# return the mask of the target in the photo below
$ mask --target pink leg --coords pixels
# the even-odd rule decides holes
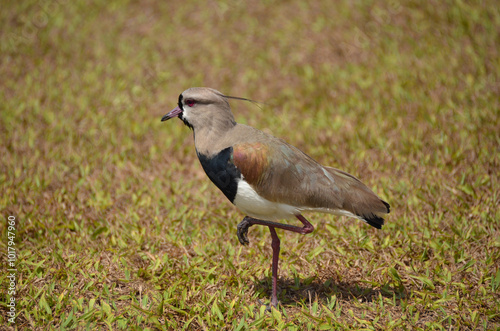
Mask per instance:
[[[277,228],[286,230],[302,234],[306,234],[311,233],[314,229],[313,225],[302,216],[299,213],[296,217],[301,221],[304,226],[300,227],[291,225],[274,222],[255,219],[247,216],[237,226],[238,231],[237,232],[238,238],[241,244],[245,245],[250,244],[247,237],[248,229],[249,227],[256,224],[261,225],[268,226],[271,234],[273,254],[272,263],[272,292],[270,305],[276,308],[278,303],[277,294],[277,287],[278,269],[280,246],[280,241],[275,230]]]
[[[271,244],[273,252],[272,263],[272,292],[270,304],[274,307],[277,307],[278,302],[277,295],[277,289],[278,267],[279,257],[280,245],[280,241],[278,237],[274,227],[268,226],[271,233],[272,240],[272,244]]]
[[[314,229],[313,225],[308,221],[300,214],[294,216],[296,216],[301,222],[305,226],[301,227],[269,221],[260,220],[247,216],[238,224],[237,228],[237,232],[238,238],[241,244],[244,245],[250,244],[247,237],[248,229],[249,227],[256,224],[271,227],[277,228],[294,232],[302,234],[306,234],[311,233]]]

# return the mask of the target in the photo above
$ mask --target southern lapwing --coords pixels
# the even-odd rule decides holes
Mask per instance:
[[[251,100],[242,98],[227,96],[216,90],[209,88],[189,88],[179,96],[177,107],[163,117],[162,122],[177,116],[193,131],[197,155],[204,170],[212,181],[234,205],[247,215],[237,227],[237,235],[241,244],[245,245],[249,243],[247,236],[248,228],[256,224],[268,226],[271,234],[273,255],[272,264],[272,293],[270,301],[271,306],[276,307],[278,303],[277,294],[277,281],[280,241],[275,230],[276,228],[304,234],[312,233],[314,226],[301,215],[302,211],[313,211],[348,216],[359,219],[378,229],[384,224],[383,216],[390,212],[390,206],[359,180],[350,174],[334,168],[323,166],[301,151],[280,139],[251,127],[236,123],[227,99]],[[278,223],[274,220],[291,218],[296,217],[304,227]]]

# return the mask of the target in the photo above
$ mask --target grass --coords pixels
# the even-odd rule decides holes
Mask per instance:
[[[8,323],[7,291],[0,292],[0,323],[9,329],[218,330],[273,329],[493,330],[500,328],[500,195],[499,76],[500,14],[495,1],[402,1],[334,2],[330,1],[244,2],[217,1],[157,2],[111,1],[73,2],[54,0],[3,3],[0,15],[0,123],[1,149],[0,196],[2,250],[7,251],[8,239],[7,216],[16,216],[15,243],[17,250],[16,323]],[[324,164],[338,167],[359,177],[392,205],[392,211],[382,232],[356,221],[322,214],[306,214],[317,229],[308,237],[279,231],[282,242],[279,287],[282,307],[268,314],[259,303],[270,296],[271,239],[266,228],[254,227],[249,231],[250,247],[241,247],[236,237],[236,225],[243,217],[207,179],[196,158],[191,132],[178,120],[160,123],[161,116],[176,106],[178,93],[191,86],[210,86],[228,94],[251,98],[265,103],[262,109],[240,101],[231,101],[237,120],[280,136]],[[0,275],[1,286],[8,285],[7,271]]]

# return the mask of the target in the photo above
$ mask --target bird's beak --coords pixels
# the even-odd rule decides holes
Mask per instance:
[[[181,113],[182,115],[182,110],[181,108],[177,106],[176,108],[171,111],[167,114],[163,116],[161,120],[162,122],[170,119],[174,117],[178,117]]]

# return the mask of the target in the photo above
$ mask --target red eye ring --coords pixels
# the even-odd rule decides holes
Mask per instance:
[[[194,106],[196,103],[196,101],[191,99],[187,99],[185,103],[190,107]]]

